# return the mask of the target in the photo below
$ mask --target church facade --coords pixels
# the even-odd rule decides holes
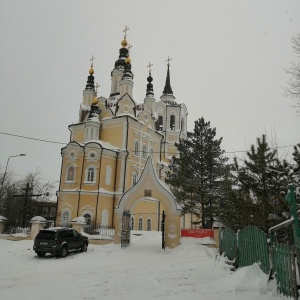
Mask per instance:
[[[187,109],[185,104],[178,104],[175,100],[170,82],[170,66],[168,61],[166,78],[164,90],[158,102],[154,96],[150,64],[144,100],[139,103],[133,98],[132,94],[134,83],[126,37],[121,43],[118,58],[111,73],[111,90],[108,97],[97,97],[94,81],[94,71],[92,63],[90,70],[79,111],[78,122],[69,126],[70,134],[70,142],[61,150],[62,160],[60,184],[58,194],[57,219],[58,223],[66,224],[78,216],[85,216],[87,223],[119,227],[120,218],[124,209],[128,209],[131,214],[131,228],[137,230],[160,230],[161,214],[166,211],[166,224],[169,229],[169,236],[178,239],[178,228],[185,226],[180,221],[181,210],[168,186],[164,182],[166,173],[171,157],[178,152],[174,143],[187,136]]]

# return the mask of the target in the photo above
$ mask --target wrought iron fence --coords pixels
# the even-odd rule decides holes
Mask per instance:
[[[25,226],[24,227],[17,223],[6,223],[5,227],[4,234],[21,234],[30,235],[31,229],[31,224],[25,224]]]
[[[105,237],[109,237],[114,238],[115,232],[114,227],[110,226],[104,226],[100,224],[99,225],[95,224],[97,225],[84,226],[84,233],[89,234],[87,235],[92,235]]]

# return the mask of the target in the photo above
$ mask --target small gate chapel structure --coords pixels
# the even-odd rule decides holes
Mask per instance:
[[[79,216],[85,217],[88,223],[115,227],[115,242],[120,244],[121,238],[122,215],[124,210],[130,211],[130,228],[137,230],[161,230],[161,217],[164,210],[166,216],[165,223],[165,246],[172,248],[179,244],[180,234],[180,218],[181,210],[168,186],[164,182],[165,176],[171,157],[177,153],[175,143],[181,138],[186,138],[187,110],[185,104],[176,104],[170,82],[170,59],[167,60],[167,73],[164,90],[158,102],[155,98],[153,88],[150,63],[145,97],[142,103],[138,104],[133,98],[133,74],[131,68],[131,62],[125,34],[119,54],[111,74],[111,91],[108,97],[97,97],[97,88],[94,83],[94,77],[93,58],[86,86],[83,92],[83,99],[80,105],[78,122],[69,126],[70,134],[70,142],[61,150],[62,160],[60,184],[58,194],[57,222],[67,224],[73,219]]]

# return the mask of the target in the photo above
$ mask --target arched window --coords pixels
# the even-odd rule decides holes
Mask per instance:
[[[91,214],[87,213],[84,215],[84,217],[86,222],[86,226],[91,226],[91,221],[92,219]]]
[[[139,145],[138,141],[135,141],[134,148],[134,155],[138,156],[139,149]]]
[[[95,176],[95,173],[94,168],[90,167],[89,169],[88,167],[87,174],[87,181],[90,182],[94,182],[95,178],[94,174]]]
[[[175,130],[175,117],[176,116],[172,115],[170,117],[170,128],[171,130]]]
[[[184,118],[181,118],[181,131],[184,131]]]
[[[91,134],[90,138],[93,139],[93,128],[91,128]]]
[[[149,217],[147,220],[147,231],[151,231],[151,220]]]
[[[132,188],[137,182],[137,175],[138,174],[134,173],[132,175]]]
[[[147,145],[143,144],[143,150],[142,155],[143,159],[146,159],[146,155],[147,149],[146,151],[146,146]]]
[[[162,116],[158,116],[157,129],[158,131],[162,131],[163,129],[163,117]]]
[[[138,225],[138,230],[143,230],[143,219],[141,218],[139,218]]]
[[[62,220],[61,218],[62,226],[67,227],[69,226],[70,222],[70,212],[68,211],[64,211],[62,215]]]
[[[131,230],[134,230],[134,217],[131,217]]]
[[[75,167],[73,166],[69,166],[67,170],[67,181],[75,181]]]

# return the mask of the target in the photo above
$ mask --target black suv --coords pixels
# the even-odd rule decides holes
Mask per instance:
[[[68,252],[74,250],[79,250],[86,253],[89,241],[87,237],[83,236],[74,229],[68,228],[58,227],[56,228],[51,228],[43,230],[40,230],[35,239],[33,249],[39,257],[43,257],[46,253],[50,253],[63,257],[67,256]]]

